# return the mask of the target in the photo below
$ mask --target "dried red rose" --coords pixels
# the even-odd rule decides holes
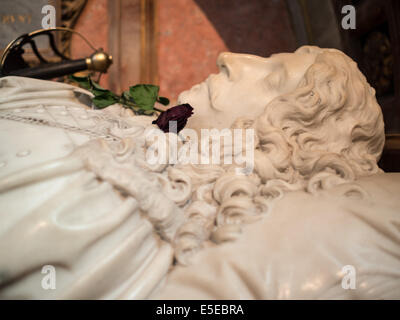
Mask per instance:
[[[175,106],[161,113],[157,119],[152,122],[152,123],[157,125],[161,130],[165,132],[169,132],[169,121],[177,121],[177,132],[181,131],[185,127],[187,120],[193,113],[192,111],[193,109],[188,103]]]

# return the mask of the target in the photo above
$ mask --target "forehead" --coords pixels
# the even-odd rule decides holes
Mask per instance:
[[[315,53],[311,53],[307,52],[303,53],[296,52],[294,53],[286,53],[272,54],[269,59],[286,66],[287,67],[299,68],[306,65],[310,65],[315,61],[317,54]]]
[[[303,52],[295,52],[293,53],[282,53],[272,54],[270,57],[270,59],[282,61],[283,62],[287,61],[302,60],[314,60],[317,55],[317,53]]]

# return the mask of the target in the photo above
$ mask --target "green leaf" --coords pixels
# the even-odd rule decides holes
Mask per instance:
[[[92,100],[95,106],[100,109],[107,107],[118,102],[118,100],[117,100],[112,97],[104,97],[96,96],[98,97],[94,97]]]
[[[170,101],[169,100],[168,98],[164,97],[158,97],[157,100],[158,102],[166,106],[168,105]]]
[[[159,87],[154,85],[142,84],[141,84],[129,87],[129,93],[130,97],[134,100],[135,104],[139,106],[141,109],[146,110],[152,110],[157,99],[158,95]]]
[[[127,90],[123,92],[122,97],[128,101],[132,101],[133,103],[133,99],[130,95],[130,92],[131,91]]]
[[[105,89],[99,85],[99,84],[94,81],[90,79],[93,89],[94,90],[101,91],[105,92],[110,90]]]
[[[69,76],[70,80],[71,80],[77,83],[78,83],[79,86],[85,89],[90,90],[92,86],[90,77],[80,77],[72,75]]]
[[[155,85],[141,84],[129,87],[129,90],[124,91],[120,96],[102,87],[96,82],[89,77],[80,77],[71,75],[69,78],[81,87],[90,91],[95,96],[92,99],[93,104],[98,108],[102,109],[116,103],[121,103],[124,107],[132,109],[137,114],[142,114],[151,115],[155,112],[154,107],[156,101],[164,105],[169,105],[169,99],[165,97],[158,97],[159,87]]]
[[[106,90],[108,91],[105,91],[100,94],[96,94],[94,98],[92,100],[94,104],[97,108],[103,108],[108,107],[108,106],[119,102],[119,97],[110,91]]]

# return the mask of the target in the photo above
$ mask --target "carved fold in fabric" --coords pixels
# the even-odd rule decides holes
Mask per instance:
[[[148,164],[145,156],[151,145],[144,140],[146,127],[163,133],[151,125],[152,118],[134,117],[118,105],[96,112],[77,102],[73,87],[18,78],[2,78],[0,90],[1,149],[0,202],[8,210],[1,213],[0,246],[16,241],[15,250],[0,250],[1,297],[70,298],[141,298],[154,297],[183,298],[399,298],[399,240],[398,215],[400,206],[397,195],[400,179],[399,175],[383,174],[377,165],[384,143],[384,126],[381,111],[371,88],[352,60],[337,50],[303,47],[292,54],[275,55],[267,59],[248,55],[222,54],[217,61],[222,71],[180,95],[178,103],[190,103],[196,111],[187,121],[187,128],[211,128],[254,129],[254,171],[247,175],[236,175],[239,165],[222,163],[206,165],[175,163]],[[40,283],[42,263],[54,263],[59,269],[59,291],[38,290],[32,283]],[[342,266],[353,264],[359,273],[357,291],[344,291],[341,286]],[[25,252],[41,252],[31,259]],[[15,263],[20,266],[11,271]]]

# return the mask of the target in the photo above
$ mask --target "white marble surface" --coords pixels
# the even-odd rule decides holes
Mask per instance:
[[[65,84],[15,77],[0,78],[0,298],[84,298],[94,299],[121,298],[224,298],[272,299],[281,298],[399,298],[400,215],[400,178],[398,174],[383,173],[377,165],[384,143],[384,128],[381,110],[375,99],[375,93],[352,60],[337,50],[303,47],[294,53],[275,55],[268,59],[248,55],[222,54],[218,60],[221,72],[182,94],[179,99],[194,106],[194,115],[188,122],[189,128],[253,128],[256,136],[254,172],[247,176],[235,174],[235,165],[150,165],[143,159],[143,152],[148,146],[143,143],[144,130],[151,126],[151,117],[136,117],[118,105],[99,111],[87,105],[87,92]],[[53,265],[58,273],[56,290],[44,290],[41,286],[43,265]],[[344,265],[353,265],[357,273],[355,291],[341,288]]]
[[[12,77],[1,79],[0,128],[0,162],[4,164],[0,169],[0,200],[1,206],[0,221],[0,266],[1,282],[0,297],[8,298],[145,298],[164,277],[172,261],[173,253],[171,246],[157,235],[151,222],[143,216],[140,200],[130,195],[121,193],[113,183],[104,179],[85,163],[86,158],[73,153],[88,142],[106,135],[122,138],[126,135],[140,134],[150,119],[137,117],[129,123],[121,107],[115,106],[106,111],[95,111],[78,101],[73,92],[83,92],[74,87],[52,82]],[[42,267],[49,264],[56,268],[56,290],[45,290],[41,287]],[[57,123],[57,127],[32,123],[32,118]],[[100,159],[101,146],[97,146],[99,151],[91,150],[96,159]],[[131,169],[139,171],[146,177],[146,171],[131,164]],[[148,192],[161,192],[156,188],[149,186]],[[74,130],[63,129],[63,124]],[[109,169],[113,165],[108,160]]]

